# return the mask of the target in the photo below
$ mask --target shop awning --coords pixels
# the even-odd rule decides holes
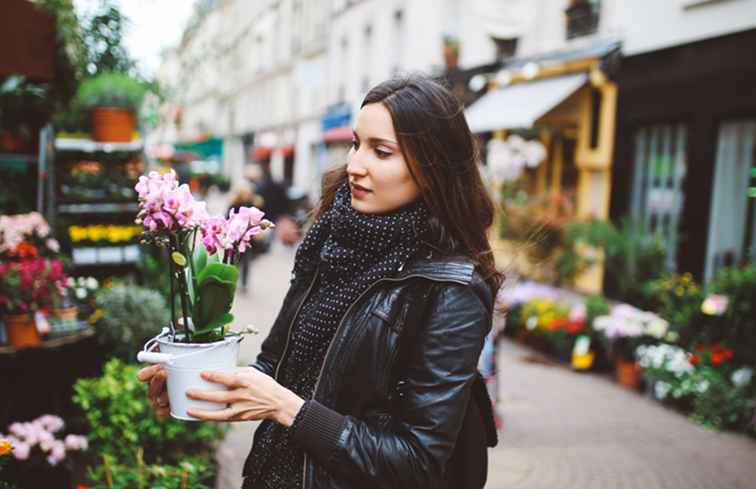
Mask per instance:
[[[324,139],[325,143],[344,142],[352,140],[353,136],[353,132],[351,126],[344,126],[340,127],[332,128],[326,131],[324,135]]]
[[[537,120],[569,97],[587,82],[588,76],[585,72],[564,76],[516,84],[492,91],[486,94],[468,108],[465,113],[469,125],[472,132],[477,133],[502,129],[531,128]]]

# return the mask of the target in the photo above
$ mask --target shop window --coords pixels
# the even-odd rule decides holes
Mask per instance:
[[[683,184],[686,173],[686,151],[687,129],[683,124],[662,124],[642,128],[636,133],[633,184],[631,196],[631,210],[633,218],[639,222],[645,231],[659,236],[666,246],[668,265],[673,271],[676,267],[676,259],[679,234],[679,223],[684,199]]]
[[[566,25],[566,35],[567,39],[571,39],[590,35],[596,33],[598,29],[600,16],[600,0],[571,0],[570,5],[565,11]]]
[[[742,121],[729,121],[722,124],[719,130],[710,214],[705,271],[705,280],[711,280],[721,268],[738,264],[739,262],[756,256],[756,240],[753,235],[756,225],[756,135],[756,119]]]

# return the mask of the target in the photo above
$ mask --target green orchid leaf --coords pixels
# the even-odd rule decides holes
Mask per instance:
[[[222,331],[222,327],[233,322],[234,316],[230,313],[225,313],[220,316],[212,319],[209,324],[194,333],[194,337],[201,336],[205,335],[215,330]]]
[[[195,323],[197,330],[201,330],[207,327],[213,319],[218,318],[231,310],[239,272],[235,266],[211,262],[206,265],[198,275],[198,292],[197,311]]]

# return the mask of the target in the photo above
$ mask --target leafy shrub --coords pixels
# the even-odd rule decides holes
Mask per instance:
[[[144,449],[144,458],[149,463],[178,464],[187,455],[211,456],[214,443],[222,438],[226,430],[226,425],[204,422],[188,423],[170,418],[160,418],[153,414],[146,392],[146,385],[139,382],[136,376],[139,366],[128,365],[117,359],[113,359],[105,365],[103,377],[78,380],[74,387],[75,392],[74,401],[84,411],[89,428],[89,442],[94,452],[111,456],[118,460],[134,460],[136,446]]]
[[[751,263],[741,267],[726,268],[719,272],[707,289],[708,292],[722,294],[728,298],[728,306],[724,314],[716,319],[711,326],[712,331],[707,333],[713,343],[719,341],[731,345],[734,349],[734,363],[756,367],[756,299],[756,264]]]
[[[95,324],[101,343],[113,349],[115,355],[126,361],[134,360],[137,352],[141,349],[144,342],[156,334],[162,327],[167,325],[169,320],[169,309],[162,295],[154,290],[133,285],[118,285],[103,289],[96,296],[96,307],[100,312],[96,314],[97,320]]]
[[[612,297],[622,301],[642,305],[642,288],[644,283],[659,278],[666,270],[666,249],[659,238],[642,230],[639,225],[626,218],[621,220],[618,227],[611,222],[596,219],[585,221],[573,221],[566,226],[564,236],[564,249],[557,262],[561,282],[571,282],[578,275],[593,266],[598,259],[581,254],[580,247],[586,245],[603,251],[606,276],[609,280],[606,288],[612,292]]]
[[[146,92],[146,88],[144,83],[125,74],[119,73],[104,73],[95,77],[87,79],[80,85],[77,95],[77,104],[86,109],[91,109],[97,107],[117,107],[137,112],[141,106],[142,100]]]
[[[90,468],[87,475],[90,481],[89,486],[93,489],[129,489],[143,487],[166,489],[212,489],[214,482],[214,468],[209,465],[207,458],[199,457],[188,457],[176,466],[164,465],[145,465],[141,457],[141,452],[138,451],[136,465],[124,465],[116,463],[111,457],[103,456],[103,464]]]
[[[681,275],[674,273],[669,273],[659,278],[648,282],[642,287],[645,299],[644,303],[657,312],[661,317],[670,322],[672,329],[679,335],[679,343],[688,348],[692,347],[696,340],[696,335],[692,325],[700,323],[702,319],[701,306],[703,299],[703,294],[701,286],[697,284],[690,273],[685,273]]]

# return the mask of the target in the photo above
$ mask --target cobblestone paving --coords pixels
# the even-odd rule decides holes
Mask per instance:
[[[579,374],[545,361],[532,361],[536,355],[518,345],[502,340],[499,356],[501,408],[504,425],[500,433],[500,444],[490,451],[488,489],[756,489],[756,442],[737,435],[710,432],[639,394],[625,390],[604,377],[592,374]],[[250,289],[247,296],[236,297],[234,312],[239,325],[253,324],[261,329],[262,335],[246,338],[242,344],[241,358],[245,363],[254,359],[263,338],[274,318],[287,287],[294,251],[279,246],[253,263]],[[240,487],[243,462],[249,450],[256,423],[236,423],[217,452],[220,468],[216,489],[236,489]]]

